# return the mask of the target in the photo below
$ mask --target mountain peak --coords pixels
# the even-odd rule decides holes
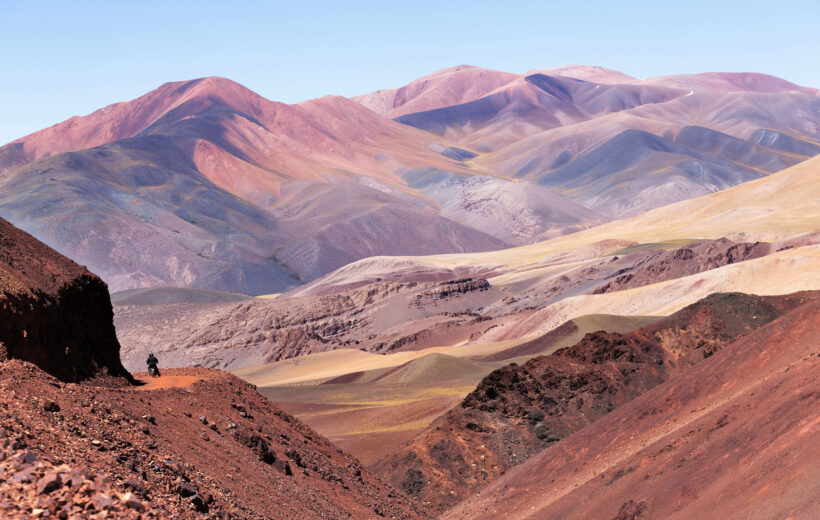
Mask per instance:
[[[197,106],[189,107],[186,112],[200,110],[213,100],[243,113],[256,112],[263,103],[273,104],[240,84],[223,77],[213,76],[184,81],[169,82],[133,100],[111,104],[85,116],[76,116],[57,124],[14,141],[22,150],[22,162],[30,162],[47,155],[82,150],[134,136],[155,124],[175,109],[190,101],[200,101]],[[18,164],[0,164],[0,172]]]
[[[461,65],[443,69],[417,79],[400,88],[382,90],[352,98],[378,114],[394,119],[402,115],[430,110],[447,106],[469,102],[479,98],[496,89],[516,79],[518,75],[510,73],[468,65]]]
[[[159,87],[156,91],[162,91],[167,90],[174,95],[182,95],[186,93],[208,94],[212,95],[215,94],[220,95],[224,93],[233,93],[239,91],[257,95],[242,85],[234,81],[224,77],[216,76],[209,76],[185,81],[172,82],[166,83]]]
[[[610,84],[627,83],[633,83],[637,79],[628,75],[616,70],[610,69],[600,66],[574,65],[568,65],[560,67],[547,69],[536,69],[525,72],[525,75],[542,74],[549,76],[560,76],[583,80],[598,83]]]

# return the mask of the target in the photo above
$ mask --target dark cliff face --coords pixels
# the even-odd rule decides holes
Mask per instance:
[[[77,381],[101,375],[108,375],[131,378],[122,365],[119,356],[120,349],[113,324],[113,312],[107,287],[103,281],[82,267],[52,250],[32,237],[0,218],[0,342],[4,356],[31,362],[63,381]]]

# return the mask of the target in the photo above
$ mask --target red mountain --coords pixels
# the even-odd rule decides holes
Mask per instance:
[[[816,337],[820,334],[819,305],[815,298],[746,336],[668,382],[654,388],[513,469],[477,496],[444,515],[448,519],[562,519],[601,518],[614,520],[708,518],[815,518],[820,512],[816,461],[818,457],[818,359]]]
[[[464,172],[463,165],[430,149],[446,149],[435,136],[387,120],[344,98],[326,98],[291,106],[267,101],[237,84],[217,77],[168,85],[137,100],[108,107],[89,116],[73,119],[3,147],[2,214],[48,243],[98,270],[115,289],[149,285],[187,285],[252,293],[276,292],[367,255],[478,251],[501,247],[506,243],[438,215],[436,204],[415,194],[392,174],[396,170],[434,166]],[[333,242],[343,234],[344,244]]]
[[[440,511],[460,502],[538,452],[592,423],[650,389],[671,379],[745,335],[810,300],[816,300],[818,295],[813,293],[763,298],[736,293],[713,295],[662,320],[625,334],[598,332],[588,334],[578,343],[548,356],[538,356],[519,366],[512,364],[491,373],[457,406],[444,415],[400,450],[377,462],[374,468],[398,487],[435,511]]]

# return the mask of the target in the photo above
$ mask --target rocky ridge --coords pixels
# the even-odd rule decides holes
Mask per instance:
[[[445,519],[504,520],[664,519],[679,520],[697,518],[816,518],[820,513],[820,483],[816,461],[820,455],[818,420],[820,352],[818,346],[820,299],[807,299],[806,303],[761,327],[665,383],[655,387],[513,469],[476,496],[443,515]]]

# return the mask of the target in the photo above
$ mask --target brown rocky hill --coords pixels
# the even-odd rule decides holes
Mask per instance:
[[[13,360],[4,362],[0,370],[0,444],[16,462],[6,469],[0,464],[6,484],[0,484],[0,517],[28,518],[34,509],[46,509],[59,518],[62,511],[82,519],[106,511],[132,513],[150,505],[155,514],[144,518],[266,518],[301,519],[324,518],[424,518],[407,499],[378,480],[354,459],[294,418],[273,407],[254,387],[226,373],[202,369],[171,369],[145,387],[122,384],[97,385],[62,383],[30,364]],[[128,505],[126,493],[131,492],[141,504]],[[63,470],[51,485],[43,478]],[[70,478],[75,470],[86,480],[75,482]],[[36,461],[44,461],[48,467],[38,468]]]
[[[4,351],[0,355],[31,361],[62,380],[75,381],[105,374],[122,377],[129,377],[118,358],[120,348],[113,325],[113,312],[106,284],[83,267],[64,257],[0,218],[0,346]]]
[[[455,408],[440,418],[401,449],[376,463],[373,469],[434,511],[441,511],[476,493],[480,487],[497,479],[506,471],[554,443],[569,436],[650,389],[666,381],[743,336],[810,300],[820,297],[819,293],[801,293],[786,296],[763,297],[732,293],[712,295],[664,319],[626,334],[600,332],[588,334],[574,346],[558,350],[553,355],[537,357],[520,366],[512,364],[491,373]]]
[[[812,519],[820,517],[820,480],[816,461],[820,458],[820,432],[818,428],[820,352],[818,348],[820,301],[807,295],[807,303],[751,333],[668,382],[658,386],[512,470],[473,498],[443,516],[448,519],[510,519],[566,520],[596,518],[608,520],[719,518],[767,519],[774,518]]]
[[[101,279],[0,220],[0,331],[4,349],[0,367],[0,518],[54,517],[59,518],[424,518],[408,500],[362,468],[359,462],[294,418],[274,407],[250,385],[226,373],[201,369],[170,370],[147,384],[135,380],[121,365],[107,289]]]

